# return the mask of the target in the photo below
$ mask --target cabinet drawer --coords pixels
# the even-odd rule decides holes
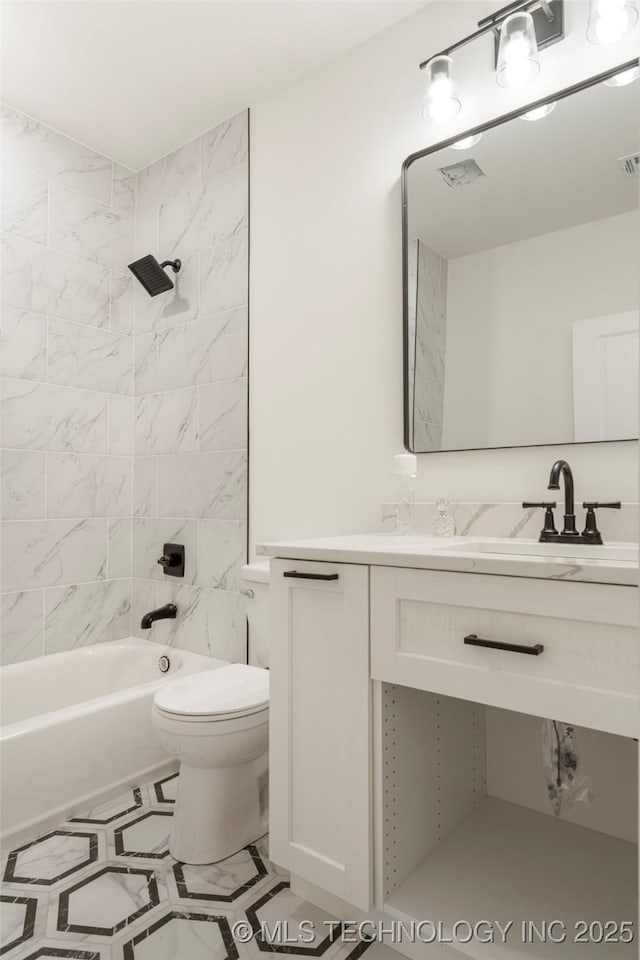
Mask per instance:
[[[637,589],[630,587],[378,567],[372,568],[372,672],[373,678],[527,713],[635,737],[639,730],[638,670],[640,663],[637,624]],[[498,647],[476,645],[483,640]]]

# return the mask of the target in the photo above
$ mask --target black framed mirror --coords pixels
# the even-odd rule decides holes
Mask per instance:
[[[640,80],[628,82],[639,62],[634,60],[406,158],[402,168],[404,368],[404,442],[415,453],[636,439],[638,435],[638,320],[640,297],[640,233],[638,221],[640,176]]]

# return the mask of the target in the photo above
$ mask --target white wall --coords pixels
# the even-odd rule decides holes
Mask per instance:
[[[599,220],[462,257],[449,260],[444,435],[444,444],[451,449],[473,446],[480,440],[496,446],[519,442],[542,443],[552,439],[562,442],[574,437],[572,328],[575,321],[637,309],[639,298],[640,235],[638,229],[638,213],[634,212]]]
[[[400,167],[409,153],[634,56],[637,52],[637,35],[604,50],[587,45],[584,38],[587,4],[568,0],[566,41],[542,53],[543,69],[535,86],[520,94],[499,88],[489,67],[488,38],[462,52],[457,73],[464,97],[464,110],[450,127],[426,129],[420,110],[423,79],[417,63],[474,29],[476,21],[495,7],[492,3],[439,0],[279,95],[252,108],[250,399],[250,532],[252,544],[270,538],[336,534],[379,529],[379,502],[391,495],[390,464],[392,455],[402,450],[402,371]],[[567,454],[576,472],[578,496],[637,498],[635,444],[422,455],[418,495],[426,500],[442,494],[451,499],[517,499],[544,493],[548,468],[556,455]]]

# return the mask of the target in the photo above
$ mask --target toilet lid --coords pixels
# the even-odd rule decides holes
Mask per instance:
[[[156,692],[154,702],[157,708],[166,712],[189,716],[215,716],[257,712],[269,704],[269,670],[242,664],[230,664],[223,667],[196,673],[172,682]]]

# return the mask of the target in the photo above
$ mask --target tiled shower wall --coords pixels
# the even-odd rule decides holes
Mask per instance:
[[[212,655],[243,660],[246,654],[244,605],[239,591],[239,569],[246,556],[247,476],[248,114],[242,113],[136,175],[94,152],[9,109],[3,109],[3,325],[2,660],[8,662],[139,632],[140,613],[173,599],[179,606],[179,619],[156,624],[147,636]],[[125,264],[146,253],[184,261],[175,290],[152,299],[132,281]],[[186,544],[186,580],[169,580],[157,564],[165,540]]]
[[[135,176],[127,169],[9,108],[2,107],[2,555],[2,662],[22,660],[86,643],[126,636],[130,629],[130,543],[132,468],[133,315],[132,282],[125,269],[133,249]]]
[[[246,659],[246,618],[238,573],[247,556],[248,182],[248,114],[244,112],[142,171],[137,180],[136,256],[154,253],[160,260],[179,257],[183,263],[174,290],[151,299],[139,285],[135,290],[135,377],[133,568],[133,631],[200,653],[235,660]],[[157,563],[164,542],[184,543],[186,550],[186,575],[184,581],[166,577]],[[140,614],[169,601],[178,604],[178,619],[156,623],[150,631],[139,631]]]

